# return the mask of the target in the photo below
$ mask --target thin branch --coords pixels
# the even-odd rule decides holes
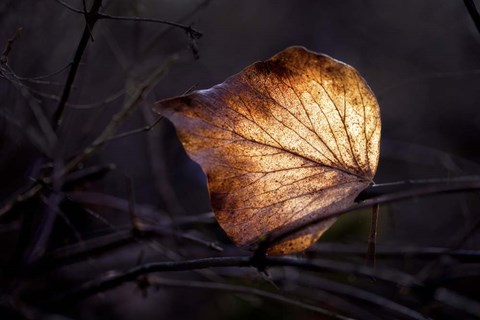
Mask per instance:
[[[152,38],[150,42],[142,51],[140,55],[141,56],[143,56],[147,54],[156,44],[161,43],[161,39],[172,30],[174,29],[174,27],[170,27],[160,33]],[[202,9],[206,7],[211,1],[212,0],[205,0],[200,3],[191,11],[182,17],[178,20],[177,19],[177,23],[181,23],[192,17]]]
[[[442,178],[420,179],[411,179],[399,181],[375,184],[370,186],[359,194],[355,200],[357,202],[358,202],[387,194],[399,192],[415,188],[424,187],[439,186],[443,186],[454,183],[459,182],[476,182],[480,181],[480,176],[473,175],[475,176],[466,176],[451,178]]]
[[[140,128],[125,132],[119,134],[112,137],[107,140],[109,142],[123,138],[134,135],[140,133],[149,131],[153,129],[163,118],[164,117],[159,117],[155,122],[150,125]]]
[[[17,76],[18,79],[24,81],[32,81],[44,79],[49,78],[56,75],[61,73],[66,70],[71,66],[71,63],[70,63],[58,70],[45,75],[36,76],[32,77],[27,77]]]
[[[119,16],[115,16],[99,12],[96,15],[98,19],[118,20],[123,21],[149,22],[150,22],[163,24],[183,29],[192,39],[197,39],[201,38],[203,34],[199,31],[195,29],[191,26],[164,20],[151,18],[135,17]]]
[[[76,13],[83,14],[86,12],[75,8],[72,6],[71,6],[65,2],[61,0],[53,0],[55,1],[71,11]]]
[[[2,109],[0,109],[0,116],[4,118],[7,122],[16,127],[17,127],[19,134],[25,134],[26,136],[33,145],[35,147],[42,153],[47,156],[51,153],[51,149],[46,142],[41,133],[35,127],[24,124],[19,122],[15,119],[9,114]]]
[[[346,284],[322,278],[322,277],[306,275],[301,275],[303,276],[298,278],[299,286],[306,287],[313,287],[315,290],[319,288],[328,292],[366,302],[377,306],[380,308],[388,310],[408,317],[412,319],[421,320],[427,319],[422,315],[414,310],[387,298],[376,294],[369,290],[365,290]]]
[[[0,58],[0,63],[4,65],[8,63],[8,56],[12,48],[13,43],[19,38],[23,29],[22,27],[18,28],[13,36],[7,40],[7,43],[4,49]]]
[[[398,271],[385,268],[374,269],[370,267],[343,262],[323,260],[318,259],[313,261],[284,257],[232,256],[179,261],[166,261],[146,264],[135,267],[125,272],[110,272],[94,280],[86,282],[65,293],[47,300],[46,303],[54,303],[74,299],[81,299],[94,294],[110,290],[126,282],[135,281],[141,276],[152,273],[194,270],[216,268],[228,268],[251,267],[264,269],[266,267],[290,267],[315,272],[323,272],[342,273],[361,276],[371,277],[409,289],[410,294],[418,295],[424,299],[430,296],[440,302],[445,302],[445,297],[454,297],[456,301],[447,303],[451,306],[460,310],[469,306],[468,311],[477,316],[476,310],[478,303],[468,298],[460,296],[454,292],[441,287],[432,292],[430,288],[412,276]]]
[[[97,138],[93,141],[91,145],[67,164],[65,172],[70,172],[80,164],[90,158],[95,153],[105,144],[106,144],[116,132],[119,127],[123,122],[124,119],[129,115],[148,92],[165,74],[174,62],[175,63],[178,59],[178,55],[174,54],[163,64],[156,69],[152,71],[148,79],[141,83],[138,87],[134,85],[130,88],[130,92],[121,110],[116,113],[110,122]]]
[[[166,286],[171,287],[205,289],[217,290],[229,292],[233,292],[252,295],[295,306],[304,309],[316,312],[333,319],[353,320],[353,319],[339,314],[335,312],[327,310],[317,306],[300,301],[298,298],[293,298],[252,287],[224,283],[220,283],[201,281],[189,281],[174,279],[159,278],[157,277],[151,280],[152,284],[159,287]]]
[[[447,256],[456,249],[460,248],[469,238],[471,238],[480,227],[480,217],[478,217],[474,223],[468,225],[466,232],[457,240],[452,242],[449,246],[449,250],[445,251],[444,254],[438,257],[423,267],[416,275],[421,279],[427,279],[433,271],[435,267],[441,264],[442,259],[440,258]]]
[[[116,165],[112,163],[104,165],[96,165],[80,169],[72,173],[65,176],[64,178],[64,182],[62,186],[62,190],[68,190],[84,182],[98,180],[102,178],[111,171],[116,169]]]
[[[374,205],[389,203],[402,200],[421,197],[438,194],[442,194],[480,190],[480,180],[476,179],[474,180],[460,181],[456,182],[439,184],[427,185],[423,187],[413,188],[409,190],[402,191],[384,194],[379,196],[367,199],[346,209],[333,212],[324,216],[313,219],[309,221],[303,222],[292,227],[279,231],[274,231],[267,237],[265,241],[260,244],[257,250],[258,254],[265,253],[270,246],[283,240],[295,233],[334,217],[337,217],[346,213],[356,210],[368,208]]]
[[[438,288],[435,293],[435,299],[438,301],[447,305],[463,311],[475,316],[477,319],[480,318],[480,303],[467,298],[459,294],[450,291],[443,288]]]
[[[349,263],[336,261],[320,260],[311,261],[285,257],[278,258],[272,257],[263,257],[260,262],[257,259],[246,256],[234,256],[230,257],[221,257],[179,261],[166,261],[146,264],[135,267],[123,273],[115,273],[111,272],[99,278],[85,283],[71,290],[58,299],[74,299],[86,297],[93,294],[109,290],[126,282],[133,281],[142,275],[159,272],[173,272],[224,267],[256,267],[261,263],[262,267],[287,266],[317,272],[328,272],[352,274],[370,277],[374,276],[378,279],[401,286],[416,287],[422,285],[415,278],[407,274],[394,270],[379,268],[376,270],[366,266],[359,266]]]
[[[53,121],[53,125],[54,129],[57,129],[61,123],[65,109],[66,104],[68,100],[72,87],[74,81],[76,76],[79,65],[88,43],[90,36],[90,32],[93,28],[98,19],[96,15],[102,4],[102,0],[94,0],[94,1],[87,16],[88,17],[87,22],[80,40],[76,50],[62,95],[60,101],[56,110],[54,114]]]
[[[67,103],[68,107],[73,109],[84,110],[96,108],[100,107],[104,105],[112,102],[123,96],[125,94],[125,90],[121,89],[100,101],[95,103],[83,104],[77,104]]]
[[[56,135],[53,129],[50,125],[47,117],[44,112],[42,108],[37,101],[32,95],[27,87],[20,82],[16,75],[11,68],[7,65],[3,65],[0,69],[0,74],[3,75],[22,96],[24,98],[33,114],[36,121],[43,135],[47,148],[46,154],[49,155],[57,141]]]
[[[429,259],[444,255],[452,257],[461,261],[476,262],[480,262],[480,250],[471,250],[465,249],[451,250],[451,248],[437,247],[398,246],[376,246],[376,258],[402,258]],[[327,256],[338,256],[345,257],[346,255],[359,257],[364,255],[364,247],[362,246],[333,243],[317,242],[312,248],[308,250],[308,254],[318,254],[323,257]]]
[[[61,0],[55,0],[55,1],[71,11],[80,14],[84,14],[87,20],[87,27],[93,27],[93,25],[88,23],[87,17],[93,17],[94,20],[104,19],[111,20],[127,21],[148,22],[158,23],[163,24],[182,29],[193,39],[197,39],[201,38],[203,34],[189,25],[188,26],[183,24],[160,19],[150,18],[137,17],[123,16],[115,16],[107,14],[102,12],[98,12],[98,9],[95,11],[90,10],[88,13],[83,10],[78,9],[73,7]]]

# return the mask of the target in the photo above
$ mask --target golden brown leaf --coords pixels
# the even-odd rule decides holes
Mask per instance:
[[[189,156],[201,166],[207,175],[212,207],[219,223],[233,241],[239,246],[252,246],[269,234],[297,226],[310,220],[350,206],[356,197],[371,181],[376,170],[379,156],[380,124],[379,106],[369,87],[355,69],[325,55],[316,54],[301,47],[290,47],[268,60],[254,64],[210,89],[158,102],[155,110],[172,121]],[[268,254],[284,254],[301,251],[312,245],[335,220],[331,218],[321,223],[297,233],[268,249]]]

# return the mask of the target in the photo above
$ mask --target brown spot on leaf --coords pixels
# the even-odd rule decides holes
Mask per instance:
[[[315,53],[300,47],[289,47],[268,60],[256,63],[211,89],[198,91],[185,96],[159,101],[154,109],[172,121],[189,156],[200,165],[207,175],[213,210],[221,226],[237,245],[250,247],[270,234],[292,229],[304,223],[350,206],[355,198],[371,181],[376,171],[379,155],[380,127],[379,107],[369,87],[353,68],[328,56]],[[271,246],[268,254],[285,254],[301,251],[313,244],[335,220],[330,218],[312,227],[302,230]]]

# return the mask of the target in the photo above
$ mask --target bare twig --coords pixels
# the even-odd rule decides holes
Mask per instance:
[[[16,75],[11,68],[7,65],[3,65],[0,69],[0,74],[4,76],[19,92],[25,100],[27,104],[32,112],[42,134],[45,141],[44,145],[47,146],[47,150],[45,150],[45,153],[50,156],[53,148],[56,144],[57,140],[56,134],[50,125],[47,117],[44,112],[42,108],[37,101],[32,95],[27,87],[22,84],[18,79]]]
[[[429,185],[422,187],[413,188],[410,190],[388,193],[367,199],[344,210],[336,211],[324,216],[313,219],[283,230],[275,231],[270,234],[263,243],[260,244],[257,250],[258,254],[265,252],[272,244],[277,243],[293,234],[306,228],[317,224],[327,219],[339,216],[352,211],[371,207],[373,205],[389,203],[391,202],[413,198],[422,197],[429,195],[471,191],[480,190],[480,180],[476,179],[471,180]]]
[[[125,282],[134,281],[139,277],[150,273],[194,270],[216,268],[224,268],[253,267],[257,268],[262,267],[289,267],[316,272],[324,272],[343,273],[369,277],[373,276],[377,279],[409,289],[411,294],[418,294],[424,298],[428,295],[440,302],[444,302],[445,297],[456,297],[455,302],[448,302],[450,306],[461,310],[465,307],[469,307],[468,312],[477,315],[477,303],[468,298],[460,296],[452,291],[439,287],[433,292],[414,277],[398,271],[385,268],[374,269],[370,267],[357,265],[344,262],[323,260],[307,260],[284,257],[279,258],[269,257],[263,257],[259,262],[258,257],[234,256],[180,261],[169,261],[150,263],[135,267],[123,273],[111,272],[94,280],[86,282],[62,295],[53,298],[53,302],[75,299],[79,299],[115,288]],[[52,303],[52,300],[46,302]]]
[[[163,24],[182,29],[193,39],[197,39],[201,38],[202,34],[201,32],[193,28],[192,26],[160,19],[150,18],[137,17],[121,16],[116,16],[108,14],[101,12],[91,10],[87,13],[83,10],[78,9],[73,7],[61,0],[54,0],[63,6],[68,9],[76,13],[83,14],[86,16],[86,19],[92,17],[96,20],[103,19],[125,21],[150,22]],[[94,27],[91,23],[89,24],[87,19],[87,27]]]
[[[150,42],[142,51],[140,55],[141,56],[143,56],[149,52],[156,44],[160,43],[163,36],[164,36],[172,30],[174,29],[174,27],[170,27],[152,38]],[[178,20],[177,19],[177,23],[182,23],[193,16],[199,11],[207,6],[211,1],[212,0],[205,0],[200,3],[191,11],[182,17]]]
[[[95,103],[91,103],[77,104],[67,103],[68,108],[83,110],[96,108],[112,102],[118,99],[124,95],[125,93],[125,89],[121,89],[100,101]]]
[[[70,63],[65,66],[61,68],[60,69],[45,75],[36,76],[32,77],[27,77],[17,76],[18,79],[24,81],[32,81],[46,79],[61,73],[66,70],[71,66],[71,63]]]
[[[477,218],[475,222],[468,226],[467,230],[458,240],[454,241],[449,245],[449,249],[447,250],[440,256],[435,257],[435,259],[423,267],[417,274],[418,277],[423,280],[427,279],[431,274],[433,272],[434,268],[441,264],[442,258],[450,255],[450,253],[461,247],[480,227],[480,218]]]
[[[56,221],[60,211],[59,206],[63,197],[60,192],[60,190],[62,183],[62,178],[60,175],[62,164],[60,160],[55,160],[53,165],[52,182],[52,193],[47,197],[43,196],[42,200],[44,203],[44,210],[41,211],[41,222],[36,225],[34,229],[33,239],[30,242],[24,254],[24,264],[29,267],[40,258],[42,257],[46,250]]]
[[[240,293],[244,294],[253,295],[294,306],[304,309],[316,312],[333,319],[353,320],[353,319],[342,315],[336,312],[330,311],[314,305],[300,301],[298,298],[292,298],[279,294],[260,289],[247,286],[201,281],[189,281],[173,279],[160,278],[156,277],[151,280],[153,285],[160,287],[164,286],[171,287],[206,289]]]
[[[97,19],[101,19],[117,20],[124,21],[150,22],[163,24],[179,28],[184,30],[188,34],[191,39],[197,39],[201,38],[202,34],[201,32],[195,29],[191,26],[164,20],[151,18],[136,17],[116,16],[111,15],[99,12],[97,14]]]
[[[155,122],[150,125],[140,128],[125,132],[119,134],[112,137],[107,140],[109,142],[116,140],[134,135],[140,133],[149,131],[153,129],[163,118],[164,117],[159,117]]]
[[[420,179],[411,179],[399,181],[375,184],[372,185],[360,193],[356,200],[357,202],[373,198],[387,194],[395,193],[413,189],[418,188],[438,186],[443,186],[454,183],[466,182],[480,182],[480,176],[474,176],[466,176],[451,178],[442,178]]]
[[[135,267],[123,273],[113,273],[85,283],[65,294],[63,298],[80,298],[111,289],[120,285],[125,282],[133,281],[138,277],[145,274],[160,272],[185,271],[189,270],[225,267],[258,267],[258,261],[253,258],[246,256],[206,258],[201,259],[180,261],[169,261],[150,263]],[[338,273],[347,273],[370,277],[374,276],[381,280],[403,286],[417,286],[422,285],[414,277],[398,271],[382,268],[375,270],[366,266],[359,266],[344,262],[321,260],[310,261],[285,257],[281,258],[263,257],[261,263],[265,266],[288,266],[316,272],[322,272],[326,271]]]
[[[92,5],[87,15],[87,22],[72,61],[71,66],[61,98],[61,99],[54,114],[52,125],[56,130],[60,124],[62,120],[66,104],[68,100],[72,87],[74,81],[76,76],[79,65],[88,43],[90,37],[91,31],[98,19],[96,14],[100,8],[103,0],[95,0]],[[58,3],[61,0],[57,0]]]
[[[125,118],[129,115],[148,92],[168,70],[172,64],[178,60],[178,55],[174,54],[163,64],[152,72],[148,78],[138,86],[134,85],[126,91],[130,91],[128,96],[121,110],[115,114],[110,122],[98,137],[94,140],[90,146],[72,160],[66,165],[66,172],[70,172],[72,170],[79,164],[88,159],[106,143],[108,142],[115,133]]]
[[[4,49],[0,58],[0,63],[4,65],[8,63],[8,56],[12,48],[13,43],[19,38],[23,29],[22,27],[18,28],[13,36],[7,40],[7,43]]]
[[[428,247],[406,246],[376,246],[376,257],[390,259],[402,258],[429,259],[438,257],[444,255],[449,256],[461,261],[480,262],[480,251],[463,249],[452,250],[451,248],[439,247]],[[327,256],[338,256],[342,257],[349,256],[364,256],[365,251],[363,246],[332,243],[319,242],[309,249],[309,254],[318,254],[323,257]]]
[[[480,318],[480,303],[467,298],[459,294],[450,291],[443,288],[438,288],[435,292],[435,299],[440,302],[444,304],[466,312],[470,314],[475,316],[476,318]]]
[[[20,134],[25,134],[30,141],[39,151],[45,155],[49,155],[51,151],[42,134],[34,127],[22,124],[15,119],[9,114],[2,109],[0,109],[0,116],[7,120],[10,124],[15,126]]]
[[[361,289],[351,285],[345,284],[330,280],[317,276],[302,275],[298,280],[300,286],[305,287],[314,287],[315,289],[319,288],[326,291],[334,293],[338,295],[349,297],[357,300],[366,302],[377,306],[380,308],[388,310],[412,319],[422,320],[426,319],[423,315],[409,308],[394,301],[374,293],[370,291]]]
[[[63,183],[62,189],[67,190],[76,185],[82,182],[87,181],[97,180],[101,178],[111,171],[116,168],[115,164],[111,164],[101,165],[97,165],[89,167],[83,168],[65,176],[64,181],[64,185]]]
[[[86,12],[75,8],[67,3],[61,0],[55,0],[55,1],[71,11],[77,13],[83,14]],[[86,10],[85,8],[84,10]]]

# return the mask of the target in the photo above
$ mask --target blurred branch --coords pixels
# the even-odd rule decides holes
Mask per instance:
[[[130,93],[127,98],[121,110],[115,114],[110,122],[100,134],[92,143],[92,144],[72,160],[66,165],[66,172],[70,172],[72,170],[78,165],[88,159],[106,143],[108,142],[115,133],[126,117],[128,117],[137,105],[149,91],[158,81],[168,71],[172,64],[178,60],[178,54],[173,54],[166,62],[151,72],[150,76],[142,83],[137,86],[132,84],[131,88],[127,88],[127,93]]]
[[[454,292],[447,290],[443,288],[440,288],[435,291],[435,299],[440,302],[452,307],[466,312],[470,314],[475,316],[477,319],[480,318],[480,303],[479,303]]]
[[[480,14],[477,8],[476,7],[474,0],[464,0],[464,3],[478,31],[480,34]]]
[[[264,290],[247,286],[236,285],[224,283],[220,283],[201,281],[191,281],[161,278],[156,277],[150,280],[152,284],[157,287],[161,287],[165,286],[170,287],[206,289],[240,293],[244,294],[253,295],[263,298],[265,298],[301,308],[319,313],[330,318],[348,320],[346,319],[354,320],[352,319],[341,315],[336,312],[327,310],[317,306],[300,301],[298,298],[291,298],[284,295],[274,293]]]
[[[285,257],[263,257],[258,261],[259,257],[237,256],[228,257],[206,258],[193,260],[175,261],[166,261],[146,264],[135,267],[125,272],[110,272],[94,280],[86,282],[61,295],[54,297],[46,303],[66,301],[74,299],[81,299],[97,293],[108,291],[126,282],[135,281],[142,275],[159,272],[171,272],[215,268],[227,268],[250,267],[258,268],[273,267],[293,267],[307,271],[318,272],[330,272],[371,277],[409,289],[409,292],[423,299],[430,296],[440,302],[445,303],[460,310],[464,310],[478,316],[477,309],[478,303],[468,298],[461,296],[454,292],[441,287],[432,288],[419,281],[415,277],[398,271],[385,268],[373,268],[344,262],[323,260],[308,260]],[[445,297],[455,297],[454,301],[445,302]]]
[[[396,258],[429,259],[444,255],[449,256],[461,261],[476,262],[480,262],[480,251],[463,249],[452,250],[451,248],[437,247],[398,246],[376,246],[376,257],[389,259]],[[323,257],[327,256],[338,256],[342,257],[349,256],[356,256],[360,257],[364,255],[364,247],[362,246],[333,243],[318,242],[313,247],[308,250],[308,255],[317,254]]]
[[[42,108],[34,97],[33,97],[28,88],[21,83],[11,68],[6,64],[1,66],[0,67],[0,73],[4,78],[10,82],[15,89],[22,95],[33,114],[38,126],[42,133],[43,139],[40,140],[45,141],[41,144],[45,146],[42,151],[48,156],[50,156],[54,146],[57,142],[57,138],[55,133],[53,129],[50,125],[47,117]]]
[[[75,53],[73,59],[63,92],[59,103],[53,117],[53,126],[56,130],[60,124],[62,120],[66,104],[68,100],[77,71],[81,60],[90,38],[91,32],[94,26],[98,19],[96,15],[102,4],[102,0],[94,0],[94,1],[90,10],[86,15],[86,25]],[[61,0],[55,0],[65,5]]]
[[[149,227],[140,232],[133,233],[130,227],[117,230],[113,233],[103,236],[101,236],[60,248],[46,254],[44,258],[40,263],[36,265],[35,271],[40,272],[45,269],[50,273],[52,269],[77,262],[84,261],[93,257],[112,252],[112,250],[124,248],[137,242],[141,242],[153,240],[157,238],[169,236],[189,241],[194,243],[219,252],[223,252],[223,248],[214,242],[205,240],[188,233],[174,231],[169,227]]]
[[[149,131],[153,129],[163,118],[164,117],[159,117],[155,122],[150,125],[140,128],[125,132],[119,134],[109,138],[107,141],[109,142],[119,139],[134,135],[140,133]]]
[[[91,109],[103,106],[104,105],[112,102],[118,99],[124,95],[125,93],[125,89],[121,89],[100,101],[99,102],[91,103],[77,104],[67,103],[67,106],[70,108],[82,110]]]
[[[317,276],[303,275],[297,279],[298,285],[302,287],[312,287],[316,290],[320,289],[341,296],[348,297],[355,300],[362,301],[372,304],[378,307],[378,308],[394,312],[412,319],[421,320],[427,319],[423,315],[410,308],[396,302],[390,299],[377,294],[373,292],[335,281],[329,280]],[[285,282],[283,279],[274,280]],[[386,318],[383,314],[382,319]]]
[[[45,75],[36,76],[32,77],[25,77],[17,76],[18,79],[24,81],[32,81],[44,79],[49,78],[63,72],[71,66],[71,63],[70,63],[65,66],[61,68],[60,69]]]
[[[44,136],[35,128],[31,126],[21,123],[15,119],[9,114],[2,109],[0,109],[0,116],[4,118],[7,122],[16,127],[19,133],[25,134],[28,139],[32,144],[35,147],[42,153],[45,155],[49,155],[50,149],[48,145],[42,137]]]
[[[93,294],[106,291],[118,286],[125,282],[136,280],[139,276],[151,273],[160,272],[167,272],[226,267],[251,267],[258,268],[260,263],[262,268],[267,267],[283,267],[287,266],[315,272],[325,272],[344,273],[370,277],[374,276],[379,279],[388,282],[405,287],[418,286],[422,285],[413,276],[394,270],[383,268],[379,268],[376,270],[366,266],[360,266],[353,264],[344,262],[324,260],[317,259],[313,261],[298,259],[287,257],[263,257],[259,261],[257,257],[241,256],[234,256],[230,257],[224,257],[206,258],[193,260],[175,261],[166,261],[146,264],[135,267],[123,273],[115,272],[111,272],[99,278],[85,283],[75,288],[58,298],[58,300],[83,298]]]

